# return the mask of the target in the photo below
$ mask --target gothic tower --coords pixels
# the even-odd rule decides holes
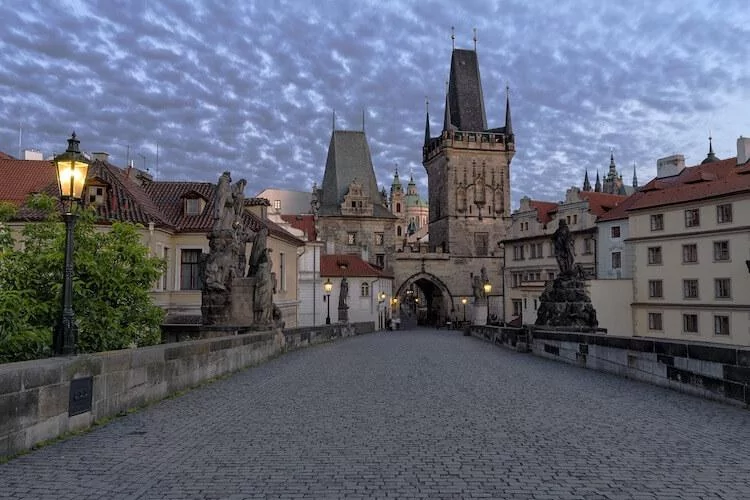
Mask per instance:
[[[488,128],[476,50],[453,49],[449,82],[445,103],[444,124],[438,137],[431,137],[428,112],[426,121],[423,151],[423,164],[428,174],[429,214],[429,245],[431,251],[449,252],[455,256],[481,257],[490,255],[505,236],[505,217],[510,216],[510,164],[515,152],[509,97],[506,90],[505,126],[496,128]]]

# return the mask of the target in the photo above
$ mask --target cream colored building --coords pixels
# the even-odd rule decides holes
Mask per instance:
[[[634,248],[633,309],[635,335],[750,346],[750,266],[750,231],[744,216],[750,209],[750,166],[749,161],[750,139],[739,138],[738,143],[738,157],[718,161],[711,149],[707,158],[700,165],[684,168],[684,158],[676,156],[660,160],[657,177],[644,187],[642,198],[629,209],[630,240]]]

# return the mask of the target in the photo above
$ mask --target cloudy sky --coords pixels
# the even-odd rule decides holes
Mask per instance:
[[[451,26],[455,26],[456,48],[473,48],[472,29],[477,28],[477,44],[489,127],[504,124],[504,87],[510,85],[517,153],[511,168],[513,207],[523,195],[550,200],[563,199],[565,188],[581,182],[586,168],[592,176],[607,169],[611,147],[628,183],[635,162],[641,184],[654,176],[656,158],[682,152],[690,165],[704,159],[711,130],[715,152],[720,158],[736,156],[736,137],[750,134],[750,10],[744,0],[698,1],[654,0],[602,1],[471,0],[427,1],[222,1],[132,0],[68,1],[4,0],[0,4],[0,150],[16,156],[21,148],[35,148],[47,155],[64,150],[70,131],[76,130],[84,150],[109,152],[111,161],[124,167],[128,156],[162,180],[216,180],[224,169],[249,181],[249,196],[269,187],[309,190],[314,182],[321,183],[335,108],[337,129],[362,129],[362,112],[379,183],[390,183],[395,163],[402,174],[411,172],[426,194],[426,176],[421,165],[425,102],[429,98],[433,136],[442,126],[444,92],[450,64]]]

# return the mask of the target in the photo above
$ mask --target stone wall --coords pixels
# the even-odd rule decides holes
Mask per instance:
[[[0,457],[10,456],[28,449],[43,441],[55,438],[68,432],[86,429],[97,421],[159,400],[212,379],[264,361],[289,349],[373,331],[373,323],[294,329],[284,333],[284,341],[280,333],[258,332],[101,353],[38,360],[0,365]]]
[[[618,337],[609,335],[541,330],[532,328],[530,332],[530,346],[533,354],[595,370],[604,371],[711,399],[733,404],[746,406],[750,405],[750,347],[726,346],[694,341],[674,341],[663,339],[636,337]],[[507,328],[485,327],[470,327],[469,334],[499,344],[509,345]]]

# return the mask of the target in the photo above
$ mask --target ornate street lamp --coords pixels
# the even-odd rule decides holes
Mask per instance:
[[[486,324],[490,325],[489,324],[490,319],[489,304],[489,296],[492,290],[492,286],[488,279],[483,285],[483,287],[487,303],[487,317]]]
[[[462,305],[463,303],[463,318],[464,324],[466,321],[466,305],[468,300],[465,296],[461,300]]]
[[[386,293],[383,291],[381,291],[378,296],[379,312],[379,328],[384,330],[385,326],[385,319],[386,313],[384,304],[386,297]]]
[[[74,239],[74,228],[77,216],[73,212],[73,205],[81,200],[83,191],[87,176],[89,164],[79,150],[79,142],[74,131],[68,142],[68,150],[54,158],[61,199],[64,211],[63,217],[66,227],[66,237],[62,317],[55,331],[53,342],[53,350],[56,355],[70,355],[76,353],[77,331],[72,304],[73,247]]]
[[[327,311],[326,324],[331,324],[330,317],[330,295],[333,288],[333,284],[330,280],[329,277],[323,286],[326,296],[327,307]]]

